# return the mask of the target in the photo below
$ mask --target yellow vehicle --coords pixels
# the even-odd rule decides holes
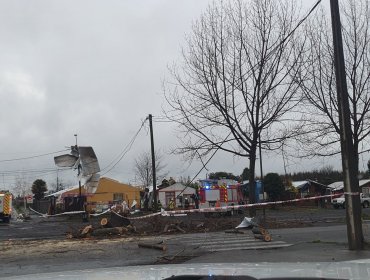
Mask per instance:
[[[9,223],[11,217],[12,209],[12,194],[8,191],[1,191],[0,189],[0,218],[3,222],[8,223]]]

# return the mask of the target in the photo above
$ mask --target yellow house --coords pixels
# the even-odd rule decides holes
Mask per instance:
[[[136,201],[136,208],[140,208],[140,189],[136,187],[122,183],[118,181],[109,178],[103,177],[99,180],[97,189],[95,193],[86,193],[85,188],[81,187],[81,192],[82,196],[86,202],[87,207],[87,211],[92,212],[99,212],[104,210],[117,203],[122,203],[122,201],[126,201],[128,206],[132,207],[131,206],[134,201]],[[60,193],[60,198],[65,204],[69,203],[73,203],[74,198],[78,197],[79,191],[79,187],[75,187],[64,191]]]

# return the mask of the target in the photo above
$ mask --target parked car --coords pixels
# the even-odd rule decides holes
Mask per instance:
[[[333,206],[333,207],[337,209],[341,207],[344,209],[345,207],[345,195],[342,195],[341,197],[333,199],[331,203]],[[370,204],[370,197],[368,196],[366,196],[362,193],[360,194],[361,204],[363,208],[368,208]]]

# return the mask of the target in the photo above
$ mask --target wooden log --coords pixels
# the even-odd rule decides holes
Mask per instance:
[[[264,229],[260,227],[253,227],[252,230],[253,233],[256,234],[261,234],[263,235],[267,233],[267,230]]]
[[[106,218],[102,218],[100,222],[100,224],[101,226],[106,228],[111,227],[111,225],[108,219]]]
[[[259,234],[254,234],[254,236],[257,240],[258,239],[262,240],[266,242],[270,242],[272,239],[270,234],[263,234],[265,235]]]
[[[152,244],[142,243],[138,243],[138,247],[144,248],[155,249],[165,251],[167,250],[167,248],[165,244]]]
[[[264,237],[263,241],[264,240],[266,242],[270,242],[272,239],[270,234],[265,234]]]
[[[87,226],[82,230],[80,235],[82,236],[80,237],[83,237],[87,235],[88,233],[92,232],[93,228],[92,225],[89,225]]]

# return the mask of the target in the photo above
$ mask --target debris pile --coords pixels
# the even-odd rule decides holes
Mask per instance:
[[[66,236],[68,239],[77,238],[102,237],[113,236],[133,235],[137,233],[136,227],[132,225],[128,219],[123,217],[119,219],[120,218],[112,218],[115,216],[111,216],[111,220],[105,217],[100,220],[100,224],[97,226],[89,225],[82,228],[76,230],[72,228],[68,231]]]

